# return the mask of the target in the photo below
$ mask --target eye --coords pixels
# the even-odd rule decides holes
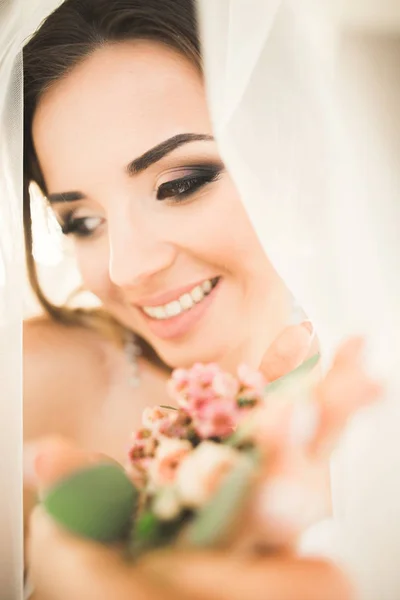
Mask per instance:
[[[161,201],[170,198],[174,198],[176,202],[186,199],[204,186],[216,180],[220,175],[222,168],[218,166],[213,166],[209,165],[196,168],[192,168],[191,172],[180,178],[169,181],[160,185],[157,190],[157,200]]]
[[[63,220],[61,227],[63,234],[68,235],[74,235],[81,238],[89,237],[93,235],[104,221],[105,220],[100,217],[95,216],[81,217],[78,218],[74,217],[73,213],[69,213]]]

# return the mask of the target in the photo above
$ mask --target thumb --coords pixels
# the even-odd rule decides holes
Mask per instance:
[[[72,441],[67,438],[59,436],[49,436],[24,445],[24,484],[41,490],[45,490],[79,469],[94,465],[100,462],[111,462],[113,460],[98,453],[86,451],[80,448]]]
[[[314,341],[314,329],[311,321],[306,321],[297,325],[291,325],[284,329],[268,349],[261,362],[260,369],[267,381],[271,382],[285,375],[298,367],[309,357]]]
[[[133,513],[138,501],[138,492],[121,465],[99,455],[82,450],[66,439],[52,438],[37,443],[31,450],[31,472],[35,480],[35,486],[39,490],[42,505],[58,524],[79,536],[106,543],[116,543],[125,540],[131,526]]]

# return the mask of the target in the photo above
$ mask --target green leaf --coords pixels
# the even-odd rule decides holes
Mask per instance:
[[[251,481],[254,475],[255,465],[254,459],[250,456],[243,455],[239,463],[226,477],[224,482],[213,497],[211,501],[201,508],[190,524],[189,524],[185,533],[185,540],[191,545],[198,547],[208,547],[217,545],[223,541],[229,533],[234,523],[248,496]]]
[[[141,518],[137,520],[136,529],[136,534],[141,538],[147,538],[152,536],[158,524],[158,520],[153,513],[145,513]]]
[[[172,406],[166,405],[159,405],[161,406],[159,407],[164,409],[177,411],[179,409],[177,408]]]
[[[129,547],[129,551],[130,557],[137,558],[146,552],[164,547],[173,543],[187,521],[188,515],[183,513],[177,518],[171,521],[165,521],[161,520],[152,512],[148,511],[137,518],[132,529]]]
[[[112,542],[124,539],[128,535],[138,499],[138,492],[122,468],[117,465],[104,463],[88,468],[80,470],[51,488],[41,501],[47,511],[56,521],[69,530],[81,536],[100,542]]]
[[[307,375],[316,365],[319,362],[320,356],[319,352],[310,358],[305,361],[297,368],[287,374],[267,385],[265,389],[265,393],[269,394],[278,390],[284,385],[291,383],[298,378]]]

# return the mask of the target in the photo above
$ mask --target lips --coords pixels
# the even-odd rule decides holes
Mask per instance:
[[[158,320],[163,320],[175,317],[186,311],[190,310],[195,306],[204,300],[204,299],[212,290],[218,282],[219,278],[217,276],[216,278],[204,280],[188,289],[182,294],[177,297],[176,294],[172,301],[164,304],[149,304],[141,307],[144,313],[150,318]]]
[[[202,317],[213,302],[220,287],[221,287],[221,277],[214,278],[200,282],[194,286],[188,286],[185,291],[179,290],[177,295],[175,291],[175,299],[164,305],[149,304],[139,307],[143,317],[146,321],[149,329],[156,337],[163,339],[169,339],[181,337],[187,333]],[[190,300],[185,297],[190,295]]]
[[[197,286],[202,284],[207,278],[204,278],[193,283],[183,286],[170,291],[161,293],[157,295],[147,296],[143,296],[135,301],[135,305],[141,308],[144,306],[155,306],[167,304],[167,303],[177,299],[182,295]]]

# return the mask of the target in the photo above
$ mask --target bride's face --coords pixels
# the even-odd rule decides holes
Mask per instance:
[[[287,292],[265,255],[249,221],[234,185],[222,162],[213,138],[202,79],[194,65],[168,48],[149,42],[126,42],[97,50],[42,96],[33,124],[34,142],[52,205],[63,230],[74,238],[78,263],[85,286],[100,298],[107,310],[147,340],[168,364],[185,366],[197,361],[217,361],[228,367],[240,360],[256,363],[287,320]]]

